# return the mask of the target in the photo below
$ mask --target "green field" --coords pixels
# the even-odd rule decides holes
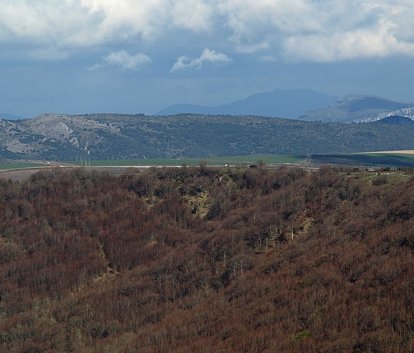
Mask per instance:
[[[316,155],[312,156],[312,162],[319,164],[334,164],[356,166],[363,166],[386,167],[414,167],[414,155],[410,154],[398,153],[368,153],[349,154],[325,155]]]
[[[16,162],[12,161],[14,162],[4,162],[0,163],[0,170],[5,170],[20,169],[33,168],[40,167],[44,166],[44,164],[39,162]]]
[[[201,164],[205,164],[211,166],[223,166],[227,165],[246,166],[260,163],[261,162],[269,166],[273,165],[288,164],[303,164],[305,160],[304,156],[282,155],[250,155],[246,156],[227,156],[199,158],[141,159],[124,160],[120,159],[108,160],[94,160],[81,162],[73,162],[67,165],[91,167],[124,167],[147,166],[197,166]],[[414,154],[396,153],[391,152],[377,153],[363,152],[365,153],[347,154],[317,155],[312,155],[308,161],[312,165],[319,165],[328,164],[349,166],[396,167],[414,167]],[[50,165],[41,162],[27,161],[4,161],[0,163],[0,170],[7,170],[31,168],[41,167]]]
[[[360,153],[359,155],[367,156],[372,157],[376,157],[381,159],[393,157],[398,158],[404,160],[410,161],[414,161],[414,154],[402,153],[395,153],[391,152],[377,153],[371,152],[373,153],[368,152],[366,153]]]
[[[240,165],[255,164],[261,161],[268,164],[299,163],[303,158],[295,156],[279,155],[252,155],[250,156],[229,156],[219,157],[197,158],[164,159],[147,159],[125,160],[100,160],[86,161],[81,165],[89,166],[133,166],[180,166],[184,165],[193,166],[198,165],[201,163],[205,163],[208,165],[214,165],[223,166],[227,164],[230,165]],[[74,163],[80,165],[80,163]]]

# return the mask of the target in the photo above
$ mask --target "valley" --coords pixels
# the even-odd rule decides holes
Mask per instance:
[[[299,1],[197,0],[72,0],[60,1],[0,0],[0,353],[414,353],[414,4],[412,0]]]

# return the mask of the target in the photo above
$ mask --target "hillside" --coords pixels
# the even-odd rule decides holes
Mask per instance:
[[[25,353],[68,352],[86,353],[117,352],[169,353],[198,352],[328,353],[339,352],[412,352],[414,347],[414,181],[412,176],[401,174],[324,169],[314,172],[285,168],[274,171],[263,169],[208,169],[207,168],[151,170],[144,173],[131,172],[120,177],[81,171],[38,174],[21,183],[0,181],[0,351]]]
[[[408,118],[412,120],[414,120],[414,107],[410,106],[405,108],[400,109],[386,112],[378,114],[374,116],[368,117],[360,121],[367,123],[379,121],[396,116]]]
[[[345,122],[345,123],[361,121],[361,120],[368,121],[374,117],[382,114],[386,115],[387,113],[405,108],[412,107],[412,104],[396,102],[383,98],[371,96],[357,95],[348,95],[327,107],[310,112],[308,112],[299,119],[310,121],[335,122]]]
[[[160,111],[157,115],[173,115],[186,113],[210,115],[248,115],[274,117],[292,118],[296,118],[311,110],[320,109],[333,103],[338,98],[312,90],[300,89],[282,90],[278,89],[268,92],[264,92],[252,95],[244,99],[238,100],[224,105],[211,107],[186,104],[177,104]]]
[[[388,116],[380,120],[375,121],[376,124],[397,125],[408,126],[410,126],[414,125],[414,121],[410,118],[402,116],[392,115],[394,116]]]
[[[387,125],[371,123],[367,124],[341,124],[298,121],[286,119],[264,118],[249,116],[222,116],[180,115],[167,117],[135,115],[100,114],[72,116],[68,115],[46,114],[35,118],[21,121],[0,120],[0,156],[4,158],[17,159],[75,160],[82,157],[91,160],[106,159],[167,158],[221,156],[260,154],[282,154],[297,155],[362,152],[362,151],[414,149],[414,128],[410,126]]]

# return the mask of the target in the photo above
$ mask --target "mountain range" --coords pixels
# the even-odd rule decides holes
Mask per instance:
[[[335,102],[338,98],[333,96],[311,90],[303,89],[281,90],[277,89],[272,91],[255,94],[243,99],[239,100],[223,105],[211,107],[187,104],[176,104],[164,109],[157,114],[160,115],[173,115],[185,113],[213,115],[249,115],[273,117],[296,118],[304,114],[309,111],[322,108]]]
[[[379,120],[384,117],[393,115],[406,116],[410,112],[414,117],[414,103],[397,102],[385,98],[367,95],[349,95],[339,98],[312,90],[299,89],[291,90],[276,90],[260,93],[223,105],[210,107],[188,104],[176,104],[160,111],[158,115],[196,114],[213,115],[248,115],[272,117],[277,117],[310,121],[333,122],[363,122]]]
[[[285,154],[298,155],[359,152],[368,151],[414,149],[414,127],[410,125],[375,123],[353,124],[312,122],[287,119],[256,117],[252,116],[212,116],[187,114],[163,117],[159,116],[105,114],[74,115],[45,114],[32,119],[17,121],[0,120],[0,157],[14,159],[76,160],[79,156],[90,160],[107,159],[165,158],[223,156],[261,154]]]
[[[218,107],[205,107],[186,105],[177,105],[163,111],[157,116],[108,114],[66,115],[62,114],[44,114],[31,119],[13,120],[16,116],[5,115],[6,119],[0,119],[0,158],[23,159],[74,160],[79,157],[93,159],[175,158],[265,154],[293,154],[297,155],[346,153],[381,150],[414,149],[414,104],[396,102],[381,97],[350,95],[340,99],[310,90],[275,90],[271,92],[257,94],[242,100]],[[189,113],[168,115],[186,111],[193,111]],[[280,116],[290,118],[276,118]]]
[[[286,90],[276,89],[272,91],[257,93],[246,98],[238,100],[220,106],[205,106],[190,104],[176,104],[162,110],[155,115],[164,116],[184,114],[253,116],[274,117],[309,121],[332,122],[370,122],[382,119],[389,116],[398,116],[414,118],[414,103],[397,102],[385,98],[367,95],[348,95],[342,98],[307,89],[294,89]],[[13,114],[0,113],[0,119],[9,120],[24,120],[24,117]]]

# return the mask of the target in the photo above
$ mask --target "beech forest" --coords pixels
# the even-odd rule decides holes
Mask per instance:
[[[177,353],[192,352],[215,353],[292,353],[296,352],[313,353],[399,353],[414,352],[414,179],[412,171],[345,169],[324,167],[312,171],[287,167],[269,169],[260,164],[251,168],[208,168],[200,163],[200,167],[154,168],[144,171],[130,169],[121,175],[78,169],[38,173],[23,181],[0,180],[0,352],[17,353],[52,353],[68,352],[91,353]]]

